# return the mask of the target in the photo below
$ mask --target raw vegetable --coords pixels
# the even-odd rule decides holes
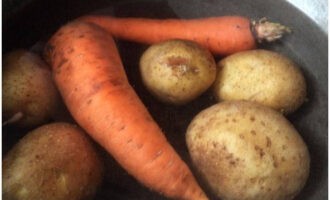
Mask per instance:
[[[227,55],[236,52],[256,48],[258,41],[273,41],[281,38],[283,34],[291,31],[286,27],[277,23],[273,23],[268,21],[264,18],[257,22],[241,16],[227,16],[193,19],[158,19],[136,18],[117,18],[109,16],[91,16],[80,17],[78,20],[94,23],[104,28],[115,37],[143,43],[151,44],[170,39],[184,39],[194,41],[207,48],[215,54]]]
[[[53,115],[57,109],[60,103],[60,97],[53,81],[50,69],[42,59],[36,54],[23,49],[19,49],[10,52],[4,55],[2,69],[3,76],[2,77],[2,103],[3,125],[13,125],[17,127],[32,128],[47,122]]]
[[[198,97],[210,87],[214,81],[216,76],[216,64],[214,59],[210,52],[193,41],[173,39],[151,45],[142,55],[140,61],[140,70],[142,78],[144,84],[151,93],[159,99],[164,102],[177,105],[181,105],[189,102]]]
[[[72,22],[59,29],[49,41],[45,51],[46,58],[52,66],[56,83],[67,107],[74,118],[88,133],[116,159],[119,164],[144,185],[170,198],[197,200],[207,198],[199,186],[190,170],[168,142],[165,136],[160,129],[129,83],[127,78],[113,38],[110,34],[94,24],[79,22]]]
[[[250,50],[233,54],[219,61],[218,66],[217,78],[214,84],[214,89],[215,95],[219,101],[226,100],[247,100],[257,102],[275,109],[285,114],[291,113],[298,109],[302,105],[306,98],[306,84],[304,76],[298,66],[290,59],[288,57],[273,51],[258,49],[256,50]]]
[[[302,138],[290,122],[278,112],[265,106],[255,103],[247,101],[226,101],[214,105],[202,111],[193,119],[188,128],[186,138],[188,148],[194,164],[207,184],[218,197],[223,200],[290,200],[294,198],[304,186],[309,174],[309,167],[310,159],[307,147]]]
[[[36,199],[59,200],[92,199],[94,196],[103,179],[104,169],[103,163],[93,143],[81,129],[74,125],[66,123],[51,123],[39,127],[26,134],[9,152],[4,158],[2,165],[2,198],[8,200],[29,200]]]

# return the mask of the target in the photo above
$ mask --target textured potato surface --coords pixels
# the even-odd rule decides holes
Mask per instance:
[[[10,200],[69,200],[92,199],[102,181],[103,171],[104,171],[103,164],[90,139],[86,137],[85,133],[75,126],[65,123],[52,123],[40,127],[30,132],[20,140],[4,158],[2,166],[2,198]]]
[[[17,114],[20,113],[21,118],[14,123],[15,126],[26,127],[32,128],[47,122],[56,110],[60,100],[59,95],[52,78],[50,70],[43,60],[37,55],[26,50],[20,49],[8,53],[4,55],[3,63],[2,99],[2,111],[4,120],[8,120]]]
[[[296,195],[304,186],[309,174],[309,164],[310,160],[308,150],[302,138],[289,121],[278,112],[265,106],[247,101],[226,101],[217,104],[206,109],[199,113],[192,121],[188,128],[186,136],[186,140],[189,151],[194,164],[207,184],[215,194],[223,200],[288,200],[293,199]]]
[[[140,61],[140,70],[143,82],[149,91],[160,100],[167,103],[176,104],[184,104],[194,99],[203,93],[211,86],[215,79],[216,73],[216,64],[214,59],[209,51],[197,44],[191,41],[173,39],[175,40],[169,40],[152,45],[142,54]]]
[[[279,53],[267,50],[257,49],[236,53],[227,57],[226,57],[218,62],[218,69],[217,76],[214,87],[215,96],[220,100],[245,100],[254,101],[273,108],[286,114],[291,113],[300,107],[306,98],[306,85],[304,77],[298,66],[291,60],[287,57]]]

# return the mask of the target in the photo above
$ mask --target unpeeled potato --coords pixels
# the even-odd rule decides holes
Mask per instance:
[[[255,50],[250,50],[236,53],[224,58],[218,62],[218,68],[217,77],[214,86],[214,91],[215,95],[219,101],[226,100],[247,100],[257,102],[277,110],[285,114],[291,113],[298,109],[302,105],[306,98],[306,84],[304,76],[298,66],[290,59],[286,56],[273,51],[259,49]]]
[[[60,100],[59,95],[52,78],[50,70],[43,60],[37,55],[26,50],[20,49],[5,54],[3,58],[2,75],[2,109],[4,124],[12,124],[18,127],[25,127],[32,128],[47,122],[51,117],[58,107]]]
[[[30,132],[19,141],[9,152],[4,158],[2,165],[2,199],[13,200],[69,200],[92,199],[101,183],[103,178],[104,170],[103,162],[91,141],[79,127],[66,123],[52,123],[40,127]]]
[[[147,89],[158,99],[163,102],[176,105],[181,105],[189,102],[201,95],[204,92],[211,86],[215,79],[216,73],[216,64],[214,59],[209,51],[198,44],[194,42],[186,40],[173,39],[151,45],[142,55],[140,61],[140,70],[143,82]]]
[[[199,113],[192,121],[187,129],[186,140],[189,152],[194,165],[207,185],[214,194],[222,200],[291,200],[299,193],[304,186],[309,174],[309,167],[310,159],[308,149],[302,138],[290,122],[280,113],[266,106],[251,102],[245,101],[224,101],[208,108]]]

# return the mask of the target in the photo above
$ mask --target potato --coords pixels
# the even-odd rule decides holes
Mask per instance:
[[[248,100],[260,103],[275,109],[285,114],[288,114],[293,112],[301,106],[306,98],[306,85],[304,77],[297,65],[291,60],[285,56],[275,52],[267,50],[257,49],[259,50],[252,50],[236,53],[225,58],[218,62],[218,68],[217,77],[214,86],[215,95],[219,101],[224,100]]]
[[[20,49],[8,53],[4,55],[3,62],[2,102],[4,124],[12,122],[16,127],[27,127],[32,128],[47,122],[51,117],[53,112],[57,109],[57,105],[59,104],[60,98],[51,76],[51,71],[41,58],[37,55],[26,50]]]
[[[189,151],[194,165],[207,185],[213,193],[223,200],[288,200],[293,199],[304,186],[309,174],[309,165],[310,161],[309,154],[306,144],[290,122],[280,113],[266,106],[252,102],[246,101],[224,101],[224,102],[216,104],[200,112],[192,121],[187,129],[186,140]]]
[[[156,97],[163,102],[176,105],[181,105],[187,103],[201,95],[204,92],[211,86],[215,79],[216,71],[216,63],[210,52],[192,41],[173,39],[151,45],[143,54],[140,60],[140,70],[143,82],[149,91]]]
[[[100,158],[98,153],[90,140],[80,128],[68,123],[51,123],[37,128],[30,132],[19,141],[9,152],[4,158],[2,168],[2,194],[4,199],[27,200],[37,199],[52,200],[59,200],[92,199],[102,181],[104,170],[103,162]]]

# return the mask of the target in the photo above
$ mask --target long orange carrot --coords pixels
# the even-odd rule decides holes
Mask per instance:
[[[258,41],[266,40],[269,41],[273,41],[280,38],[284,33],[289,31],[288,28],[277,23],[268,22],[267,20],[263,19],[258,22],[251,22],[251,20],[245,17],[239,16],[229,16],[215,17],[196,19],[158,19],[136,18],[117,18],[109,16],[84,16],[78,19],[80,20],[94,23],[102,27],[116,37],[133,41],[150,44],[169,39],[185,39],[194,41],[209,49],[212,53],[224,55],[233,53],[244,50],[252,49],[256,47]]]
[[[101,28],[93,24],[80,22],[72,22],[59,29],[49,41],[45,51],[46,59],[51,65],[54,73],[55,81],[68,108],[75,120],[127,170],[135,178],[148,187],[171,198],[193,200],[203,200],[207,199],[188,167],[179,156],[168,142],[164,135],[147,110],[129,83],[112,36]]]

